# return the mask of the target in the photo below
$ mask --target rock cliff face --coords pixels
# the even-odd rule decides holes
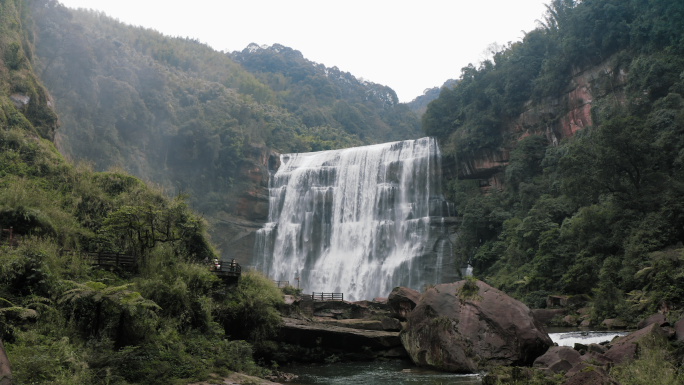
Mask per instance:
[[[563,138],[570,137],[583,128],[592,125],[591,107],[601,97],[612,97],[620,103],[624,98],[623,88],[627,74],[621,69],[616,69],[614,63],[609,59],[599,65],[582,69],[575,69],[571,82],[561,95],[556,98],[548,98],[540,103],[529,101],[525,104],[525,111],[504,126],[501,134],[512,139],[505,142],[500,149],[483,149],[458,161],[459,162],[444,160],[444,173],[447,178],[472,179],[479,179],[484,190],[502,187],[503,171],[509,160],[510,151],[516,141],[530,135],[544,135],[549,142],[557,146]]]
[[[256,231],[261,228],[268,218],[269,208],[268,182],[269,178],[269,172],[275,172],[280,165],[280,154],[262,145],[251,145],[245,152],[245,156],[238,165],[239,172],[235,184],[236,193],[231,201],[226,203],[228,213],[220,217],[213,222],[210,231],[212,241],[220,250],[224,260],[235,258],[243,267],[252,266],[253,253]]]

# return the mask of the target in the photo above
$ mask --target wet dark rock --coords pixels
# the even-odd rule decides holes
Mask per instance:
[[[421,297],[420,293],[414,290],[402,287],[396,287],[390,294],[388,298],[387,303],[393,316],[403,321],[406,320],[411,312],[416,306]]]
[[[587,351],[588,350],[588,346],[584,344],[579,343],[575,343],[573,349],[579,352],[581,350]]]
[[[529,365],[553,344],[542,325],[532,314],[529,308],[522,303],[480,281],[469,283],[466,287],[466,280],[454,283],[438,285],[425,291],[418,304],[409,315],[407,324],[401,334],[402,343],[415,364],[453,372],[470,373],[496,365]]]

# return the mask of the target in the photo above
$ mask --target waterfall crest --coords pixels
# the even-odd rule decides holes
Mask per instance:
[[[269,222],[258,231],[255,247],[256,268],[273,279],[291,281],[297,276],[307,292],[341,292],[352,301],[387,295],[396,285],[419,289],[424,285],[442,283],[445,265],[453,266],[452,248],[444,228],[443,211],[450,211],[441,194],[441,154],[434,137],[353,148],[311,153],[281,155],[281,164],[277,172],[271,174],[269,182]]]

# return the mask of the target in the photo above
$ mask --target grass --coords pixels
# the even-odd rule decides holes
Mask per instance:
[[[671,349],[667,343],[653,339],[640,346],[639,353],[639,357],[633,361],[620,364],[613,367],[610,371],[611,376],[623,385],[639,385],[643,384],[676,385],[684,383],[684,371],[681,365],[676,364],[673,356],[667,351]]]

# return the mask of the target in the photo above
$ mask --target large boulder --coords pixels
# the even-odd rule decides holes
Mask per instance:
[[[544,325],[547,325],[551,320],[560,315],[563,316],[568,312],[564,309],[535,309],[531,311],[535,317]]]
[[[664,315],[659,313],[656,313],[643,320],[638,323],[637,327],[638,329],[642,329],[654,323],[657,323],[660,327],[669,325],[669,323],[666,319]]]
[[[676,339],[678,341],[684,341],[684,315],[680,320],[675,323],[674,328]]]
[[[552,346],[541,356],[536,359],[533,364],[533,367],[538,368],[546,368],[550,366],[555,362],[561,360],[565,360],[569,362],[574,366],[582,361],[582,357],[579,352],[572,348],[565,346]]]
[[[536,359],[533,364],[533,367],[540,369],[545,369],[554,373],[558,373],[561,371],[567,372],[574,366],[578,364],[582,361],[582,356],[575,350],[569,347],[563,346],[553,346],[548,349],[546,353]]]
[[[666,334],[656,322],[646,327],[637,331],[616,339],[610,343],[610,348],[604,355],[609,359],[616,363],[633,360],[637,355],[639,347],[644,344],[656,341],[663,341],[667,340]]]
[[[418,304],[408,317],[408,321],[400,336],[403,344],[415,364],[453,372],[470,373],[495,365],[530,365],[538,357],[546,352],[553,343],[541,324],[526,305],[480,281],[460,281],[455,283],[438,285],[426,291]]]
[[[387,303],[393,316],[403,321],[406,320],[411,311],[415,308],[421,297],[420,293],[414,290],[402,287],[396,287],[390,294],[387,300]]]

